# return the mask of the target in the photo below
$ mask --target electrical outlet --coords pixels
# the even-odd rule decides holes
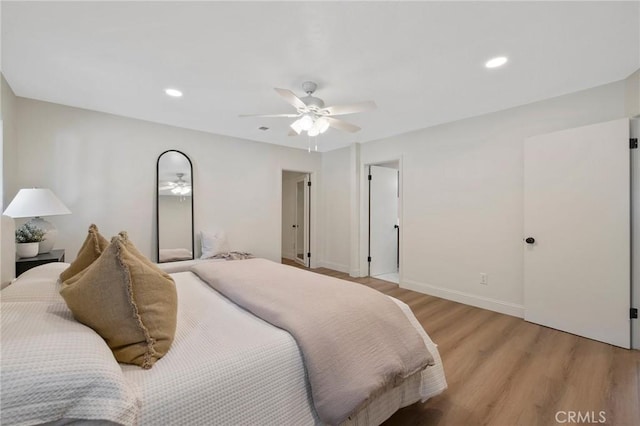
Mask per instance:
[[[488,275],[485,273],[480,273],[480,284],[483,285],[488,285]]]

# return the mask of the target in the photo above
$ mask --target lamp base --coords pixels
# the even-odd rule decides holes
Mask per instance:
[[[57,235],[58,231],[53,224],[45,220],[40,217],[35,217],[29,221],[29,223],[41,229],[45,232],[44,240],[39,243],[38,254],[49,253],[53,249]]]

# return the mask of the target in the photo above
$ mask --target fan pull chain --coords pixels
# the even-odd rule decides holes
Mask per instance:
[[[312,152],[311,151],[311,138],[308,134],[307,137],[308,135],[308,153]]]

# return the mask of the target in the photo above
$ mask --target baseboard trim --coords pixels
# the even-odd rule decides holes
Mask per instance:
[[[345,273],[349,273],[349,266],[332,262],[326,261],[320,261],[318,265],[319,267],[323,267],[337,271]]]
[[[524,306],[522,305],[511,303],[458,291],[434,286],[405,279],[401,282],[400,287],[426,294],[461,303],[520,318],[524,318]]]

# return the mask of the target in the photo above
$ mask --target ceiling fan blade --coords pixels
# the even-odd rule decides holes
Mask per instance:
[[[361,112],[372,110],[378,108],[374,101],[366,101],[357,103],[342,105],[330,106],[325,108],[320,111],[325,112],[329,115],[333,116],[338,115],[343,115]]]
[[[291,113],[293,114],[246,114],[240,115],[238,116],[242,118],[247,117],[279,117],[292,118],[297,117],[301,114],[295,114]]]
[[[297,136],[300,134],[295,131],[296,130],[291,130],[288,132],[288,136]]]
[[[298,109],[307,109],[306,104],[291,91],[287,89],[274,88],[274,90],[281,96],[283,97],[285,101],[286,101],[293,106]]]
[[[352,133],[358,132],[361,128],[355,125],[342,120],[337,119],[330,117],[324,117],[329,123],[330,126],[336,129]]]

